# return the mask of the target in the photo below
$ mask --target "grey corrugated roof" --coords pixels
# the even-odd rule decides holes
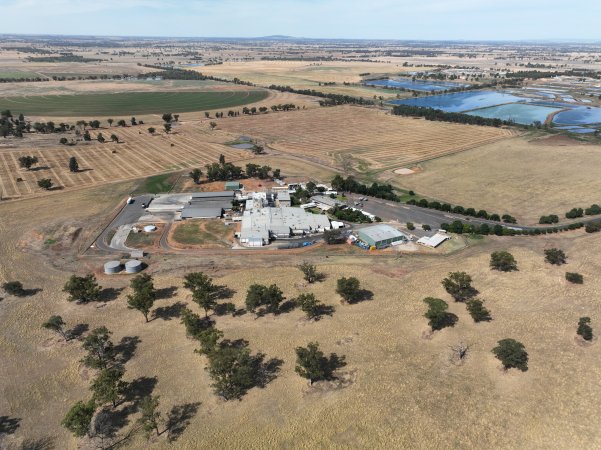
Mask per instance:
[[[222,208],[212,208],[189,206],[185,206],[180,216],[184,219],[187,218],[202,218],[221,217],[223,212]]]
[[[206,192],[192,193],[190,198],[194,199],[211,198],[228,197],[233,198],[236,194],[232,191],[221,191],[219,192]]]
[[[376,242],[391,239],[402,237],[406,238],[405,234],[393,227],[385,224],[380,224],[360,229],[358,232],[359,236],[364,235],[370,238]]]

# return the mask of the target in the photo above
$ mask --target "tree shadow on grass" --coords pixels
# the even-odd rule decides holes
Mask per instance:
[[[196,414],[201,404],[199,401],[194,403],[188,403],[174,406],[167,415],[167,422],[166,427],[168,435],[168,442],[175,442],[183,433],[189,424],[191,420]]]
[[[18,450],[51,450],[55,448],[55,438],[50,436],[39,438],[38,439],[28,438],[24,440]]]
[[[352,304],[360,303],[365,301],[369,301],[373,300],[373,296],[374,296],[372,291],[365,289],[359,289],[354,295],[352,299],[347,303]]]
[[[141,341],[138,336],[124,336],[121,340],[114,348],[115,355],[117,360],[120,364],[124,364],[130,360],[134,355],[136,351],[138,345]]]
[[[131,402],[134,412],[138,410],[138,407],[143,398],[151,395],[158,381],[157,377],[147,377],[143,376],[129,382],[125,400]]]
[[[171,320],[180,317],[182,311],[186,305],[181,302],[177,302],[173,304],[168,306],[159,307],[154,310],[152,314],[153,318],[152,320],[158,319],[167,320]]]
[[[156,298],[159,299],[167,299],[172,298],[176,295],[178,288],[175,286],[171,286],[165,288],[157,289],[156,294]]]
[[[287,300],[280,305],[278,311],[277,310],[277,315],[287,313],[292,311],[297,307],[297,303],[293,300]]]
[[[220,300],[230,299],[235,295],[236,291],[227,286],[223,285],[217,285],[219,286],[215,286],[215,297]]]
[[[264,388],[269,383],[275,379],[280,371],[281,367],[284,362],[282,359],[272,358],[266,362],[262,362],[260,368],[257,379],[257,387]]]
[[[315,321],[319,321],[324,316],[332,316],[335,311],[335,307],[330,305],[323,305],[323,304],[318,306],[317,311],[317,315],[312,319]]]
[[[124,288],[114,288],[110,287],[112,288],[106,288],[102,290],[100,295],[98,299],[99,302],[107,302],[112,301],[117,299],[122,292],[123,292]]]
[[[22,419],[13,417],[5,416],[0,416],[0,435],[5,434],[13,434],[19,427]]]
[[[23,295],[21,296],[33,296],[37,294],[38,293],[43,291],[43,289],[39,288],[33,288],[31,289],[24,289],[23,291]]]
[[[67,331],[67,335],[69,340],[81,338],[80,337],[89,330],[89,325],[86,323],[81,323],[76,325],[71,329]]]

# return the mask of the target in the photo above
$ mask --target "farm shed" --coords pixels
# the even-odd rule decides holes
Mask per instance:
[[[371,226],[359,230],[357,233],[359,239],[369,245],[378,248],[384,247],[402,241],[408,241],[408,236],[395,228],[391,226],[383,224]]]
[[[186,205],[181,214],[181,219],[189,219],[193,218],[202,219],[217,218],[221,218],[223,213],[223,209],[219,207],[212,207],[194,206]]]
[[[445,232],[439,232],[432,236],[428,237],[423,237],[418,240],[417,243],[428,247],[435,248],[451,237]]]

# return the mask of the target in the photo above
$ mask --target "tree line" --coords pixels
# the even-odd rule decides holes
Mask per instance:
[[[474,125],[499,127],[504,125],[511,126],[517,125],[512,121],[506,121],[496,118],[486,118],[478,116],[473,116],[468,114],[452,112],[445,112],[441,110],[431,108],[406,105],[395,105],[392,110],[392,114],[401,116],[422,117],[430,121],[439,121]]]
[[[409,204],[425,208],[434,209],[441,211],[450,212],[458,214],[500,222],[513,224],[518,222],[513,216],[506,214],[499,216],[499,214],[494,213],[490,214],[485,210],[477,210],[471,207],[465,208],[462,206],[453,206],[447,203],[441,203],[437,201],[429,201],[425,199],[416,200],[412,198],[406,202]]]
[[[348,192],[371,196],[396,202],[400,202],[400,197],[394,193],[394,188],[389,184],[379,184],[375,182],[370,186],[360,183],[350,176],[345,179],[341,175],[337,175],[332,179],[331,184],[333,189]]]

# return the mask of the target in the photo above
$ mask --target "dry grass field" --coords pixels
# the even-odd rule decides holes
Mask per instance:
[[[321,62],[286,61],[252,61],[248,62],[229,62],[218,65],[194,68],[204,74],[230,79],[237,78],[263,86],[267,86],[272,84],[290,86],[296,89],[314,89],[326,92],[370,98],[376,95],[391,98],[403,93],[397,91],[373,88],[357,85],[352,86],[344,85],[345,82],[359,84],[362,80],[361,74],[382,75],[390,74],[397,75],[410,70],[397,62],[388,63],[327,61]],[[334,85],[324,86],[319,83],[337,83]]]
[[[218,161],[219,155],[223,153],[230,162],[249,157],[248,152],[231,148],[220,143],[215,134],[196,126],[180,126],[176,133],[150,135],[143,126],[100,130],[107,140],[111,132],[115,132],[123,142],[72,146],[59,146],[48,148],[26,148],[15,150],[0,150],[0,191],[4,199],[14,199],[39,194],[43,191],[36,185],[39,179],[50,178],[58,189],[68,189],[143,177],[158,173],[192,167],[202,167],[206,164]],[[18,158],[24,155],[38,156],[39,164],[30,171],[19,168]],[[71,156],[75,156],[79,162],[80,172],[74,173],[69,172],[68,161]],[[19,177],[24,181],[16,181]]]
[[[377,109],[351,106],[341,106],[308,111],[297,111],[292,113],[233,118],[219,123],[220,129],[234,133],[247,134],[253,137],[266,140],[270,147],[276,150],[331,165],[343,155],[348,155],[359,162],[359,167],[364,170],[381,170],[400,167],[454,153],[505,138],[512,134],[509,130],[487,127],[433,122],[417,119],[393,116]]]
[[[599,161],[601,157],[601,146],[586,144],[564,138],[534,139],[523,137],[515,137],[458,154],[426,162],[419,165],[423,170],[411,175],[395,175],[389,180],[407,189],[412,189],[421,194],[453,203],[494,211],[506,211],[516,217],[520,223],[537,223],[541,215],[556,214],[563,219],[564,213],[575,207],[587,207],[600,201],[601,179],[599,175]]]
[[[146,325],[140,313],[127,309],[124,290],[107,303],[77,305],[68,303],[60,288],[71,272],[59,270],[33,254],[21,251],[18,243],[26,233],[60,220],[55,207],[42,198],[0,205],[0,255],[0,282],[21,278],[28,288],[42,288],[36,295],[20,299],[6,296],[0,303],[0,315],[3,325],[0,331],[0,413],[19,420],[16,432],[4,438],[2,446],[15,449],[26,439],[51,442],[58,448],[87,448],[88,444],[75,440],[58,424],[70,405],[89,396],[88,388],[93,374],[80,366],[81,342],[64,343],[39,325],[52,314],[60,314],[69,325],[109,326],[114,343],[129,343],[131,356],[125,365],[127,379],[160,396],[163,415],[175,406],[190,405],[190,422],[176,441],[169,444],[166,434],[149,444],[137,433],[123,445],[128,448],[435,448],[560,449],[601,447],[601,422],[594,412],[601,399],[601,348],[597,342],[585,347],[574,338],[578,317],[590,315],[595,330],[599,329],[601,310],[596,294],[600,289],[601,254],[589,250],[601,245],[601,236],[580,232],[536,238],[491,238],[477,246],[446,257],[410,256],[400,259],[372,255],[360,257],[307,256],[327,275],[324,282],[306,286],[294,265],[299,262],[283,254],[268,257],[235,256],[214,260],[205,257],[151,258],[150,269],[159,288],[177,287],[172,298],[158,300],[159,317]],[[182,286],[183,273],[201,269],[236,291],[231,301],[242,307],[246,287],[253,282],[277,283],[289,299],[302,292],[313,292],[321,301],[336,308],[334,315],[313,323],[306,321],[300,311],[255,319],[252,315],[216,317],[217,325],[228,338],[247,338],[253,350],[284,360],[277,378],[262,389],[254,388],[240,401],[223,402],[212,394],[204,358],[194,353],[195,343],[187,338],[172,305],[183,303],[197,309]],[[323,350],[346,356],[348,365],[340,371],[343,383],[318,383],[312,387],[294,373],[294,347],[318,340]],[[106,215],[131,186],[116,184],[106,187],[64,193],[60,215],[65,218],[77,217],[86,229]],[[462,304],[454,303],[438,283],[448,271],[460,269],[470,273],[494,320],[489,323],[474,324]],[[525,343],[530,359],[528,372],[502,371],[490,350],[499,339],[511,337]],[[459,319],[455,327],[428,335],[422,300],[426,295],[444,298]],[[341,305],[334,291],[337,277],[355,275],[373,295],[373,300],[353,305]],[[519,272],[499,273],[488,270],[488,254],[497,248],[512,251],[518,262]],[[543,249],[555,246],[565,249],[569,263],[561,268],[543,262]],[[471,345],[471,353],[463,366],[450,363],[450,346],[462,341]],[[78,272],[98,270],[105,258],[86,258],[69,264]],[[128,286],[127,276],[98,277],[103,287],[118,289]],[[562,275],[567,270],[584,274],[584,285],[567,285]],[[137,412],[123,416],[121,436],[135,424]]]

